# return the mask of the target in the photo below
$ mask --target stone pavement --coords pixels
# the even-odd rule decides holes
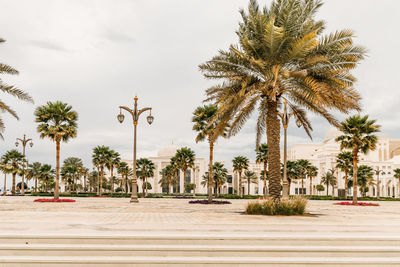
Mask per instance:
[[[189,199],[140,199],[140,203],[129,203],[129,199],[113,198],[76,198],[76,203],[34,203],[33,200],[39,197],[9,197],[0,196],[0,234],[4,235],[13,234],[31,234],[35,235],[48,234],[120,235],[145,233],[154,235],[174,233],[207,235],[230,234],[234,235],[277,236],[287,235],[316,236],[320,235],[329,236],[400,236],[400,202],[378,202],[382,206],[358,207],[333,205],[334,201],[310,201],[307,210],[310,215],[304,216],[253,216],[243,214],[247,202],[252,200],[229,200],[233,203],[229,205],[210,205],[188,204]]]

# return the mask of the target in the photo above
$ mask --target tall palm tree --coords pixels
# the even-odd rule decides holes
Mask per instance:
[[[37,183],[40,172],[40,171],[42,164],[39,162],[34,162],[28,166],[26,177],[28,179],[35,179],[35,192],[37,192]]]
[[[250,195],[250,184],[253,183],[257,184],[258,182],[258,178],[256,174],[252,171],[246,170],[244,173],[244,179],[246,180],[248,187],[248,194],[246,195]]]
[[[33,99],[32,98],[29,94],[18,88],[12,85],[7,85],[0,77],[0,91],[6,94],[10,95],[19,99],[20,100],[28,102],[33,103]],[[0,100],[0,111],[3,113],[7,113],[9,114],[18,120],[19,118],[16,112],[2,100]],[[0,74],[3,74],[16,75],[20,73],[17,70],[10,66],[6,64],[2,63],[0,63]],[[3,133],[5,129],[5,125],[1,117],[0,118],[0,138],[3,139],[3,137],[2,133]],[[5,40],[1,38],[0,39],[0,44],[5,42]]]
[[[318,175],[318,168],[316,166],[310,165],[307,169],[307,176],[310,180],[310,191],[309,193],[311,197],[313,195],[313,191],[312,180],[314,178]]]
[[[176,173],[174,168],[172,165],[168,165],[162,169],[160,173],[162,177],[159,181],[159,183],[163,188],[167,188],[167,192],[169,195],[172,191],[172,187],[171,189],[170,187],[176,184]]]
[[[77,124],[78,116],[77,112],[73,111],[71,106],[65,103],[58,101],[55,102],[47,102],[47,105],[39,106],[35,111],[36,122],[39,123],[37,130],[40,134],[40,138],[44,138],[46,137],[50,139],[56,143],[56,175],[54,196],[55,200],[59,198],[59,191],[60,169],[60,142],[68,142],[71,138],[75,138],[77,134]]]
[[[228,50],[220,50],[218,54],[199,67],[206,79],[220,79],[222,83],[207,90],[207,100],[219,103],[219,109],[215,117],[221,121],[221,128],[225,122],[230,124],[229,136],[238,133],[253,111],[258,109],[256,147],[265,131],[267,136],[270,182],[270,196],[279,201],[281,191],[280,160],[280,128],[279,111],[283,101],[287,101],[290,109],[309,135],[312,128],[306,116],[305,110],[321,115],[331,124],[338,126],[338,122],[330,112],[335,111],[346,113],[360,109],[359,103],[360,97],[353,87],[355,79],[350,73],[364,57],[365,49],[353,43],[354,32],[346,30],[324,35],[325,23],[316,19],[316,14],[322,5],[321,1],[299,0],[273,1],[270,7],[260,8],[256,0],[250,0],[248,11],[240,10],[242,20],[237,31],[238,43],[230,46]]]
[[[243,197],[242,178],[242,173],[244,170],[248,170],[249,166],[249,160],[247,157],[241,156],[237,156],[232,160],[233,166],[233,171],[238,173],[239,181],[239,190],[238,192],[240,197]]]
[[[301,178],[301,183],[302,193],[300,194],[304,195],[304,177],[305,179],[307,174],[308,168],[310,168],[312,166],[310,162],[308,160],[302,159],[300,159],[296,161],[296,163],[299,169],[299,174]]]
[[[186,191],[186,173],[187,169],[192,168],[193,168],[195,161],[195,152],[189,148],[185,147],[178,150],[177,149],[176,156],[176,163],[180,170],[182,170],[184,176],[183,187],[183,195],[185,195]]]
[[[263,177],[262,175],[264,182],[264,199],[265,197],[266,199],[268,190],[267,189],[267,172],[268,154],[268,145],[265,143],[259,146],[256,152],[256,163],[263,164]]]
[[[326,174],[321,177],[321,183],[326,185],[327,187],[327,197],[329,193],[329,186],[330,184],[333,188],[337,183],[337,179],[333,174],[332,172],[328,171]],[[333,197],[333,194],[332,195]]]
[[[138,177],[143,181],[143,185],[142,188],[143,192],[142,197],[143,197],[147,196],[148,192],[147,183],[147,178],[150,178],[154,176],[155,165],[152,161],[146,158],[139,158],[136,163],[137,177]]]
[[[380,131],[380,126],[376,124],[376,120],[368,120],[368,114],[362,117],[359,115],[355,115],[348,118],[341,123],[340,130],[344,134],[336,138],[336,142],[339,142],[341,149],[349,149],[352,151],[353,161],[353,203],[356,204],[357,202],[357,184],[358,154],[361,152],[365,154],[371,150],[375,150],[377,142],[377,136],[374,134]]]
[[[12,187],[11,191],[13,195],[14,195],[16,191],[15,190],[16,182],[15,184],[17,174],[22,172],[25,159],[24,155],[17,151],[17,150],[13,149],[8,151],[2,156],[1,160],[3,163],[8,165],[9,171],[12,175]]]
[[[48,191],[48,184],[52,182],[54,179],[55,174],[55,170],[53,169],[52,169],[51,165],[47,164],[43,164],[41,167],[39,176],[39,180],[45,184],[45,190],[46,194]]]
[[[338,168],[345,173],[345,199],[347,199],[348,189],[348,173],[352,170],[353,166],[353,158],[352,153],[348,151],[344,151],[337,155],[336,162],[336,168]]]
[[[111,151],[109,147],[105,146],[98,146],[93,149],[92,159],[93,163],[93,164],[97,166],[100,170],[99,193],[100,197],[102,195],[103,181],[104,173],[104,169],[106,165],[109,161],[111,157]]]
[[[114,174],[114,168],[118,166],[121,161],[119,153],[113,150],[110,150],[110,155],[111,153],[109,160],[106,164],[107,169],[110,171],[111,190],[113,193],[114,191],[114,178],[113,180]]]
[[[225,125],[225,127],[219,127],[217,133],[216,129],[218,124],[220,124],[219,120],[214,120],[216,114],[218,110],[218,105],[206,105],[197,107],[193,114],[192,122],[194,122],[193,129],[199,133],[196,137],[196,143],[203,141],[207,139],[209,146],[209,166],[208,171],[210,183],[209,181],[208,186],[208,202],[211,203],[212,201],[212,185],[211,181],[213,176],[213,157],[214,145],[217,140],[218,136],[226,137],[227,133],[228,125]]]

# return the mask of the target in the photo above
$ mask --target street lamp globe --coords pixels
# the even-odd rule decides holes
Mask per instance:
[[[125,117],[121,112],[118,116],[117,114],[117,118],[120,123],[122,123],[124,121],[124,117]]]
[[[33,142],[30,142],[30,147],[33,147]]]
[[[299,129],[302,125],[301,121],[297,119],[296,122],[297,127],[299,127]]]
[[[147,120],[148,124],[150,124],[151,125],[154,120],[154,118],[151,114],[151,112],[149,116],[147,116]]]
[[[15,143],[16,147],[18,147],[19,143],[18,141],[16,142]]]

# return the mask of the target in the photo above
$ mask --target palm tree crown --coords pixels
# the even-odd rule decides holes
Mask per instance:
[[[185,195],[186,191],[186,170],[190,168],[193,168],[195,161],[195,152],[189,148],[185,147],[178,150],[177,151],[175,157],[177,167],[183,172],[184,176],[183,192]]]
[[[321,1],[299,0],[273,1],[270,7],[261,9],[255,0],[251,0],[247,12],[241,10],[242,21],[237,32],[238,44],[233,45],[227,50],[222,50],[210,60],[199,66],[206,78],[222,80],[222,83],[207,90],[207,100],[219,103],[220,108],[215,117],[221,121],[221,128],[226,123],[230,124],[229,136],[238,133],[253,111],[258,110],[256,147],[266,130],[269,149],[269,171],[272,183],[270,189],[272,198],[280,199],[280,125],[278,111],[283,101],[287,101],[290,109],[309,135],[312,128],[303,108],[322,116],[335,125],[339,124],[330,112],[337,111],[347,113],[353,110],[359,110],[360,95],[352,88],[356,79],[350,73],[364,57],[365,49],[353,44],[354,33],[350,30],[339,31],[326,35],[322,35],[325,28],[325,22],[314,19],[321,5]]]
[[[243,170],[247,170],[249,167],[249,160],[247,157],[241,156],[237,156],[232,160],[233,166],[233,170],[238,173],[239,177],[239,196],[242,197],[243,197],[242,179],[242,174]]]

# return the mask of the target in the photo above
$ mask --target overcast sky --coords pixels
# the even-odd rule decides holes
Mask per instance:
[[[229,44],[238,42],[235,33],[240,19],[238,9],[247,6],[249,0],[154,0],[106,1],[12,0],[6,1],[0,0],[0,37],[8,41],[0,46],[0,62],[9,64],[20,71],[20,75],[12,77],[2,75],[2,79],[30,93],[35,101],[34,105],[17,101],[7,96],[0,96],[16,110],[22,119],[18,121],[8,115],[2,115],[6,125],[5,140],[0,142],[1,154],[15,147],[15,138],[20,137],[25,133],[34,140],[34,146],[26,151],[30,162],[38,161],[55,165],[55,144],[47,139],[41,140],[36,130],[33,113],[36,107],[50,101],[60,100],[72,105],[79,115],[78,137],[61,146],[61,159],[71,156],[81,157],[87,166],[91,168],[91,154],[94,146],[106,145],[120,152],[123,158],[132,158],[133,130],[130,117],[121,125],[116,120],[119,105],[132,105],[134,95],[138,94],[140,107],[149,106],[153,108],[154,122],[150,127],[142,116],[138,130],[138,156],[155,156],[159,149],[170,144],[173,140],[176,145],[193,147],[199,157],[208,157],[208,147],[206,143],[195,144],[191,120],[192,112],[203,101],[205,89],[215,83],[204,79],[198,70],[198,65],[211,58],[220,49],[227,49]],[[398,34],[400,1],[390,0],[326,0],[318,16],[327,22],[328,28],[326,32],[347,28],[355,30],[357,35],[356,42],[368,48],[369,56],[354,73],[359,81],[356,86],[363,98],[363,110],[382,125],[383,135],[400,139],[399,110],[399,87],[400,77],[398,68],[400,40]],[[244,155],[254,160],[255,123],[251,119],[241,133],[229,140],[220,140],[215,149],[215,160],[225,161],[229,167],[233,156]],[[326,132],[330,127],[324,120],[312,116],[314,142],[321,142]],[[289,128],[288,144],[312,142],[292,124]],[[260,5],[270,4],[270,0],[261,0]]]

